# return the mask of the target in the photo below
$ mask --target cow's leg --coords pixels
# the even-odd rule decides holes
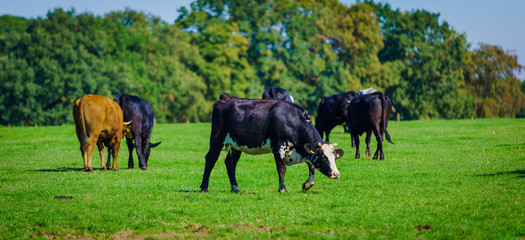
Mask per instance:
[[[99,134],[93,134],[89,139],[87,142],[88,142],[87,157],[87,167],[85,167],[85,171],[93,171],[92,162],[92,158],[94,149],[97,144],[98,140]]]
[[[379,130],[379,126],[373,128],[373,132],[376,138],[377,144],[377,148],[375,153],[373,159],[377,159],[378,157],[378,152],[380,155],[380,160],[384,160],[384,155],[382,145],[382,141],[381,136]]]
[[[315,177],[314,179],[315,172],[315,168],[312,164],[307,162],[307,164],[309,171],[309,175],[308,180],[304,183],[302,188],[303,192],[305,192],[311,188],[315,183]]]
[[[230,149],[227,156],[225,160],[227,171],[231,186],[231,191],[234,192],[239,192],[239,189],[236,180],[235,172],[236,168],[236,165],[240,157],[242,152],[234,149]]]
[[[135,136],[135,145],[136,151],[139,161],[139,168],[144,169],[142,170],[147,170],[147,165],[146,165],[143,153],[143,147],[144,149],[145,145],[143,145],[143,140],[142,136],[137,136],[139,135]]]
[[[326,132],[326,141],[329,142],[329,136],[332,130],[331,128],[327,128],[325,132]]]
[[[132,138],[127,138],[126,136],[126,141],[128,149],[129,154],[128,163],[128,168],[133,169],[134,167],[133,157],[134,139]]]
[[[119,140],[115,140],[115,143],[111,146],[109,147],[111,154],[113,157],[113,164],[111,170],[118,171],[117,160],[119,152],[120,145],[120,141]]]
[[[80,149],[82,155],[84,166],[84,171],[88,171],[87,163],[88,159],[87,152],[88,154],[88,144],[89,143],[85,142],[81,144]]]
[[[356,152],[355,159],[360,158],[359,143],[359,135],[357,133],[353,132],[352,131],[351,135],[355,142]]]
[[[99,152],[99,153],[101,160],[101,169],[102,171],[106,171],[107,169],[105,159],[105,150],[103,142],[98,141],[97,145]]]
[[[366,135],[366,158],[370,158],[371,156],[370,146],[371,136],[372,132],[369,130],[367,130]]]
[[[209,178],[212,170],[220,154],[220,152],[224,145],[220,142],[215,142],[217,143],[210,144],[210,148],[208,152],[205,157],[206,160],[204,173],[202,182],[200,186],[201,190],[201,192],[208,192],[208,190]]]
[[[278,173],[279,177],[279,192],[287,192],[287,190],[284,181],[284,177],[286,172],[286,168],[285,161],[282,159],[281,158],[279,152],[274,151],[274,156]]]
[[[143,142],[143,153],[146,165],[147,168],[148,160],[150,155],[151,149],[150,139],[148,139],[147,142]]]

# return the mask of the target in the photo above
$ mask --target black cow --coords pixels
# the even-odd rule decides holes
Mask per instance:
[[[272,152],[275,160],[279,177],[279,192],[285,192],[284,176],[286,171],[286,166],[306,161],[310,173],[308,180],[303,184],[302,188],[305,192],[315,184],[314,176],[316,168],[325,175],[333,179],[339,178],[340,174],[336,166],[335,160],[343,155],[343,149],[333,150],[338,145],[322,141],[321,137],[314,127],[309,116],[303,108],[297,104],[284,101],[272,100],[243,99],[230,96],[224,93],[214,105],[212,116],[212,127],[210,139],[210,148],[205,157],[206,161],[202,183],[200,187],[203,192],[207,192],[210,174],[219,156],[221,150],[225,145],[228,152],[225,162],[232,192],[239,192],[236,180],[235,173],[236,165],[242,152],[254,155],[263,154]]]
[[[150,143],[150,140],[153,128],[154,122],[153,109],[149,102],[139,97],[125,94],[115,97],[114,99],[120,106],[122,108],[124,117],[125,121],[132,121],[133,130],[126,137],[129,153],[128,168],[134,168],[133,155],[133,149],[135,146],[137,155],[139,159],[139,167],[144,170],[147,170],[147,164],[150,154],[150,149],[157,146],[162,142],[154,143]]]
[[[351,134],[356,146],[356,153],[355,158],[360,158],[359,143],[359,137],[363,132],[367,132],[366,141],[367,148],[366,151],[366,157],[370,158],[370,150],[369,146],[371,134],[369,133],[373,132],[376,138],[377,144],[377,148],[373,158],[374,159],[378,159],[378,151],[380,154],[380,160],[384,160],[384,156],[382,144],[383,140],[383,132],[385,135],[387,140],[392,144],[391,138],[387,130],[389,116],[392,109],[392,102],[388,97],[379,92],[356,96],[351,102],[349,107],[347,123],[350,129]]]
[[[329,141],[329,136],[331,131],[335,126],[345,124],[347,117],[347,108],[348,104],[357,94],[353,91],[348,91],[350,92],[341,93],[328,96],[322,98],[318,106],[317,116],[315,126],[321,136],[326,135],[326,141]]]
[[[278,87],[273,87],[263,92],[262,97],[262,99],[270,99],[286,101],[294,103],[294,99],[289,93],[289,92],[282,88]]]

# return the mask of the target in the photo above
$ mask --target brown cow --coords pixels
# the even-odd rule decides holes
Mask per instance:
[[[120,106],[116,102],[109,98],[97,95],[85,95],[74,102],[73,115],[76,127],[77,136],[80,143],[80,148],[84,163],[84,171],[93,171],[92,162],[92,157],[95,146],[98,146],[99,152],[101,159],[101,170],[107,169],[104,159],[104,144],[108,149],[108,160],[113,155],[113,163],[112,170],[118,170],[117,161],[121,139],[131,130],[130,122],[127,123],[123,122],[123,113]]]

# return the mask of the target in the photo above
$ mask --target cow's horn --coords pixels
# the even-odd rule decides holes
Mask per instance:
[[[348,103],[352,102],[350,100],[346,100],[347,104]]]
[[[130,122],[124,122],[124,124],[122,125],[126,126],[130,125],[132,122],[132,120],[128,121]]]
[[[333,146],[336,147],[338,146],[338,143],[333,143]]]
[[[323,145],[319,142],[317,142],[317,145],[320,147]]]

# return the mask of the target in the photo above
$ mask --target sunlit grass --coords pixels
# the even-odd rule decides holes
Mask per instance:
[[[345,150],[345,155],[337,163],[342,177],[334,181],[317,172],[315,186],[306,193],[301,193],[301,186],[308,176],[307,166],[303,164],[288,167],[285,180],[289,193],[278,194],[278,178],[272,154],[256,156],[242,155],[237,168],[237,178],[241,194],[231,193],[224,163],[224,150],[211,175],[208,194],[199,193],[211,126],[207,123],[185,124],[162,124],[155,126],[152,142],[161,140],[162,144],[153,149],[147,171],[127,168],[128,153],[124,141],[118,160],[120,171],[101,172],[99,156],[94,155],[94,173],[81,172],[83,164],[73,126],[0,128],[0,238],[77,238],[81,237],[102,238],[130,238],[135,235],[151,238],[358,238],[366,237],[394,239],[417,238],[467,238],[508,239],[525,237],[525,119],[491,119],[487,120],[450,120],[391,122],[388,129],[396,145],[385,143],[385,161],[366,159],[354,159],[355,149],[351,149],[349,135],[343,133],[342,127],[337,127],[330,138]],[[72,199],[61,199],[56,196],[68,196]],[[372,140],[372,153],[376,148]]]

